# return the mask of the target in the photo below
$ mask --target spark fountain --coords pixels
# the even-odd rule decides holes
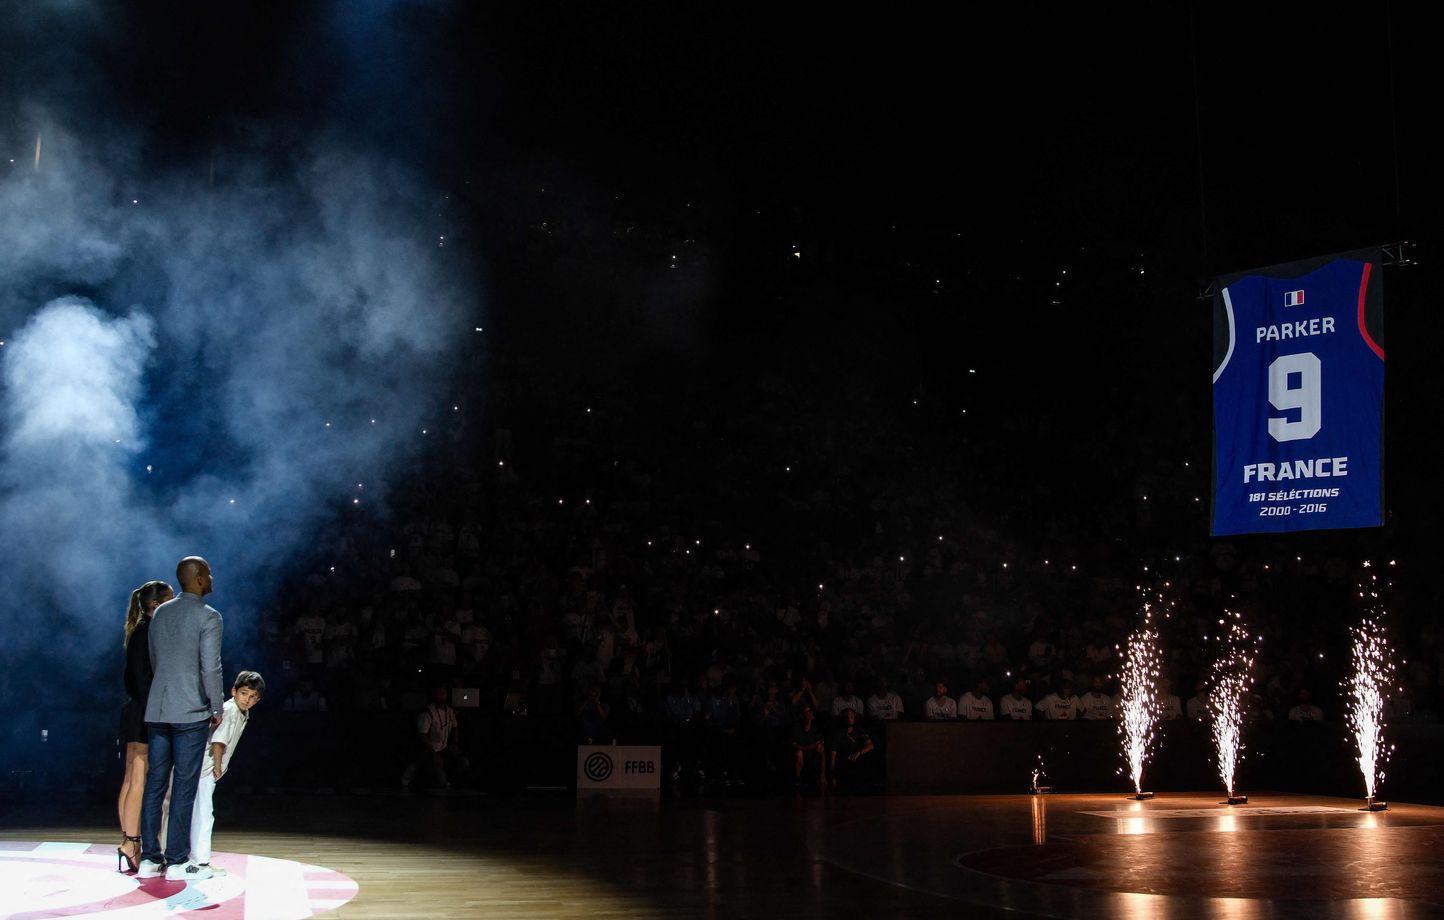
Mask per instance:
[[[1049,794],[1052,790],[1050,785],[1040,785],[1040,780],[1045,776],[1042,755],[1039,754],[1037,764],[1031,772],[1031,781],[1030,794],[1036,795]]]
[[[1244,703],[1252,682],[1252,669],[1258,651],[1257,638],[1249,635],[1238,612],[1225,610],[1225,617],[1219,620],[1222,651],[1214,663],[1210,683],[1212,691],[1207,700],[1219,774],[1226,791],[1228,805],[1246,804],[1249,797],[1236,793],[1235,774],[1243,752],[1242,733],[1244,717]]]
[[[1384,695],[1394,675],[1394,667],[1382,618],[1385,612],[1381,598],[1382,587],[1377,572],[1365,561],[1365,573],[1359,593],[1364,602],[1364,616],[1359,625],[1351,627],[1352,649],[1352,675],[1347,685],[1348,695],[1347,723],[1354,738],[1358,764],[1363,776],[1366,794],[1365,811],[1387,810],[1387,803],[1376,800],[1377,785],[1383,778],[1383,764],[1389,753],[1383,742],[1383,717]]]
[[[1142,791],[1141,777],[1155,740],[1155,728],[1160,716],[1157,686],[1160,670],[1159,636],[1154,619],[1155,613],[1166,606],[1161,595],[1155,595],[1152,601],[1145,600],[1142,611],[1142,621],[1129,637],[1123,663],[1119,709],[1119,730],[1123,743],[1123,755],[1135,789],[1134,799],[1141,800],[1152,798],[1154,793]]]

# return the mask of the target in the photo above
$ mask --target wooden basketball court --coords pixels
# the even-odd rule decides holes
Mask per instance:
[[[484,918],[673,918],[841,917],[1372,918],[1444,917],[1444,808],[1392,804],[1387,812],[1365,813],[1356,800],[1257,794],[1247,806],[1221,806],[1218,794],[1164,794],[1143,803],[1116,794],[1051,796],[670,799],[539,793],[505,797],[265,796],[218,798],[217,849],[231,855],[230,905],[187,902],[183,891],[89,876],[96,889],[127,893],[94,903],[68,887],[80,883],[40,852],[87,860],[87,873],[114,872],[114,834],[98,805],[61,815],[52,803],[33,801],[5,815],[0,835],[0,918],[128,916],[157,916],[194,917]],[[278,895],[285,872],[310,879],[312,901],[299,907]]]

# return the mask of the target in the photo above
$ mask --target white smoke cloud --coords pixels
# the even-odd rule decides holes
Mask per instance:
[[[279,169],[274,150],[238,150],[219,160],[214,180],[208,168],[152,174],[134,171],[132,151],[88,146],[52,126],[39,169],[17,163],[0,181],[0,272],[7,280],[0,297],[0,420],[0,577],[10,588],[0,610],[11,667],[64,637],[77,661],[114,672],[119,624],[130,589],[150,578],[172,579],[175,560],[189,552],[208,556],[220,574],[215,605],[228,615],[227,638],[242,637],[288,560],[309,551],[317,529],[365,482],[367,507],[378,507],[381,483],[429,443],[423,434],[451,384],[450,367],[475,311],[472,283],[458,251],[438,247],[437,196],[400,168],[325,138],[291,151]]]

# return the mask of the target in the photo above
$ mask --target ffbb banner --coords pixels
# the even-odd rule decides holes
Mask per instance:
[[[1384,352],[1380,249],[1340,254],[1220,277],[1214,287],[1214,438],[1212,534],[1221,535],[1367,527],[1382,525]]]

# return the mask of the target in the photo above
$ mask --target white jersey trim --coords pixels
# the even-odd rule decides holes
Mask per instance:
[[[1228,348],[1223,360],[1212,376],[1215,385],[1228,365],[1234,352],[1236,339],[1235,319],[1228,288],[1225,287],[1221,292],[1227,317],[1229,340]]]

